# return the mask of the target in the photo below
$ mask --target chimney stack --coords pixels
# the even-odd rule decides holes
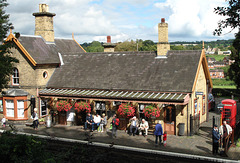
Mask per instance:
[[[111,36],[107,36],[107,43],[111,43]]]
[[[163,17],[161,20],[161,23],[158,24],[158,39],[159,41],[157,45],[157,53],[158,57],[160,55],[166,55],[168,50],[170,50],[170,45],[168,41],[168,25],[169,24],[165,23],[165,19]]]
[[[103,44],[104,50],[104,52],[114,52],[114,49],[116,45],[117,44],[111,43],[111,36],[107,36],[107,43],[105,43]]]
[[[55,13],[51,13],[49,12],[49,8],[47,4],[39,4],[39,12],[33,13],[33,16],[35,16],[35,35],[39,35],[43,37],[47,42],[54,42],[54,33],[53,22],[53,18],[56,14]]]

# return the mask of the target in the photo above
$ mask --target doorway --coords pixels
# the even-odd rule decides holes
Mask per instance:
[[[170,135],[175,135],[175,131],[176,119],[176,110],[174,106],[167,106],[166,108],[165,106],[164,113],[164,130],[168,132],[166,133]]]

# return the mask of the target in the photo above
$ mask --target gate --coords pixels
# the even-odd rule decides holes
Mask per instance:
[[[198,114],[194,115],[195,116],[190,115],[190,136],[195,135],[193,134],[198,134],[199,133],[200,123],[200,114]]]

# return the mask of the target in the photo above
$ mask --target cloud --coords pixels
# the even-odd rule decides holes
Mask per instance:
[[[212,34],[213,30],[217,27],[217,22],[221,17],[213,13],[213,8],[219,6],[225,3],[225,0],[211,0],[211,4],[208,0],[125,0],[59,0],[41,0],[41,2],[33,0],[8,0],[9,5],[6,10],[10,15],[10,20],[13,24],[17,32],[24,34],[33,35],[35,22],[34,17],[32,13],[39,11],[39,3],[45,3],[49,5],[49,12],[56,13],[54,20],[55,37],[65,37],[70,38],[73,31],[78,42],[90,42],[94,40],[104,41],[107,35],[112,35],[112,41],[124,41],[128,39],[140,39],[157,41],[158,37],[157,30],[157,25],[164,16],[169,25],[169,41],[194,40],[219,39],[219,37],[214,37]],[[221,38],[233,38],[233,35],[225,35]]]
[[[220,19],[224,18],[214,13],[214,9],[218,6],[223,6],[227,3],[223,0],[211,0],[211,3],[209,3],[209,0],[167,0],[166,2],[162,3],[155,3],[155,7],[159,8],[160,9],[169,13],[169,16],[167,17],[167,21],[169,25],[169,35],[178,38],[188,38],[197,39],[201,37],[208,38],[215,38],[217,37],[213,37],[213,32],[216,27],[217,29],[217,23]]]

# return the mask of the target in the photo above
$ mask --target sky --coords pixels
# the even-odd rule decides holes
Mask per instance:
[[[161,22],[161,18],[165,18],[169,28],[169,42],[178,41],[208,41],[224,39],[234,39],[234,32],[228,33],[230,29],[225,30],[223,36],[213,36],[214,29],[217,28],[217,22],[225,18],[214,13],[214,8],[220,6],[225,6],[227,5],[225,0],[7,0],[9,6],[5,8],[7,14],[10,14],[10,22],[13,23],[14,28],[13,32],[19,32],[23,35],[34,35],[35,23],[35,17],[31,14],[39,11],[39,4],[49,4],[49,12],[57,14],[54,18],[54,27],[55,37],[62,38],[72,38],[72,33],[74,33],[74,38],[80,43],[96,41],[106,42],[106,36],[110,35],[112,39],[112,42],[118,42],[134,40],[138,39],[158,41],[157,25]]]

